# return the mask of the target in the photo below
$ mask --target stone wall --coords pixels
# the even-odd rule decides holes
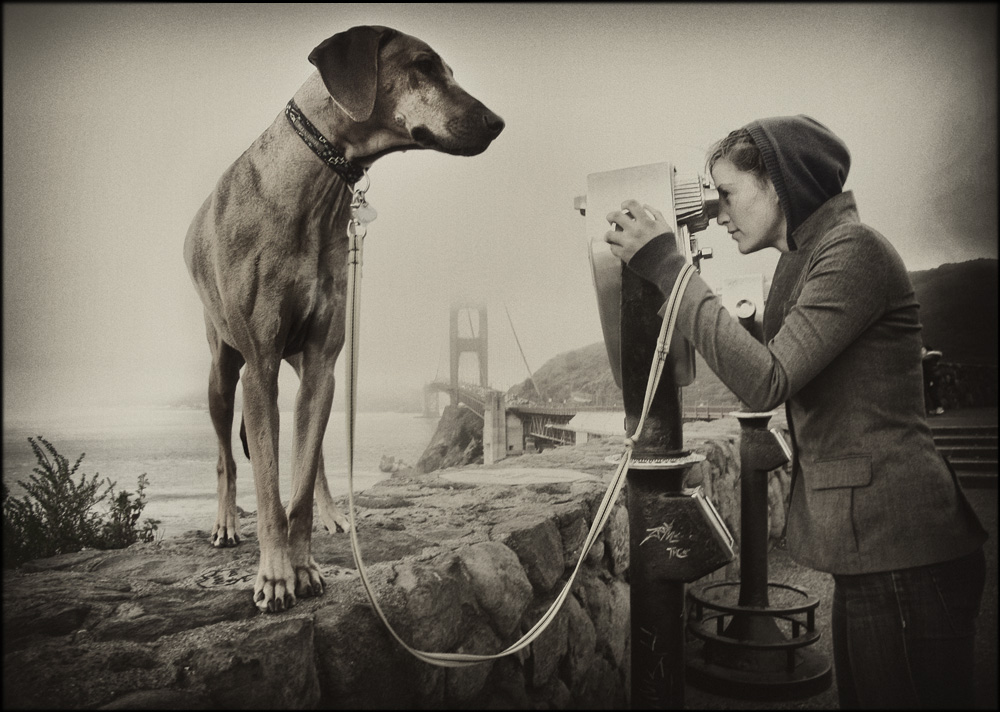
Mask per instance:
[[[442,668],[418,661],[393,639],[374,612],[358,580],[346,533],[315,532],[313,551],[329,586],[323,596],[300,600],[290,612],[259,615],[250,601],[258,554],[253,515],[243,519],[244,542],[236,549],[211,549],[207,532],[191,532],[179,538],[110,552],[87,551],[34,562],[4,576],[4,706],[22,708],[460,708],[465,709],[628,708],[630,667],[628,515],[621,497],[603,533],[588,554],[569,595],[550,627],[523,652],[467,668]],[[606,454],[617,445],[598,442],[572,471],[527,455],[494,468],[468,468],[386,480],[355,497],[362,554],[381,607],[400,636],[418,650],[494,654],[513,644],[549,607],[575,565],[613,467]],[[690,475],[704,486],[734,533],[738,533],[738,426],[685,425],[686,442],[708,456]],[[779,540],[783,529],[780,501],[787,491],[781,472],[773,477],[772,539]],[[715,577],[733,575],[732,566]]]
[[[521,708],[627,707],[628,652],[627,513],[618,506],[601,540],[593,547],[563,606],[544,633],[521,653],[466,668],[444,668],[420,663],[376,628],[379,622],[366,613],[370,626],[363,642],[338,635],[345,647],[326,648],[321,676],[326,682],[324,703],[337,707],[443,708]],[[390,566],[373,566],[381,600],[391,601],[387,615],[402,637],[418,650],[494,654],[513,644],[549,609],[575,565],[601,488],[582,489],[560,485],[549,491],[572,497],[555,497],[550,513],[530,512],[492,525],[487,539],[425,558],[419,556]],[[322,618],[320,637],[349,628],[360,612],[357,608]],[[376,679],[386,680],[386,687],[371,684]],[[357,659],[361,648],[368,664]]]

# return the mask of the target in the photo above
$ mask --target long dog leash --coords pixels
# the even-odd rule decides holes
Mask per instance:
[[[346,318],[347,386],[346,399],[348,497],[351,547],[360,578],[373,607],[392,636],[411,654],[424,662],[443,667],[465,667],[501,658],[524,649],[536,639],[556,616],[571,589],[579,569],[604,526],[625,483],[634,445],[639,437],[662,374],[670,347],[681,296],[695,268],[687,263],[676,281],[668,301],[648,382],[641,414],[634,434],[625,439],[626,448],[600,505],[594,522],[584,543],[579,560],[559,595],[545,614],[516,642],[500,653],[488,655],[430,652],[415,649],[403,640],[393,628],[376,599],[363,562],[358,541],[353,493],[353,472],[359,328],[360,324],[360,288],[363,242],[369,224],[377,215],[364,197],[371,184],[366,170],[364,176],[366,180],[364,188],[355,187],[351,204],[352,216],[347,228],[349,243]]]

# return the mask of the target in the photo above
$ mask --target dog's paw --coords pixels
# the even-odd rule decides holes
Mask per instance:
[[[237,546],[240,542],[240,536],[238,532],[230,531],[224,529],[220,529],[212,534],[211,545],[216,548],[225,548]]]
[[[349,531],[349,525],[346,520],[343,522],[337,522],[330,524],[325,524],[325,529],[330,533],[345,533]]]
[[[349,532],[349,519],[336,506],[332,505],[325,507],[320,504],[320,517],[323,524],[327,531],[331,533],[345,532]]]
[[[236,547],[240,542],[239,520],[235,507],[231,511],[227,510],[220,512],[212,531],[211,543],[214,547],[219,548]]]
[[[254,602],[261,613],[281,612],[294,606],[296,602],[295,584],[297,580],[286,551],[282,551],[268,555],[263,552],[257,578],[254,587]]]
[[[296,594],[301,597],[321,596],[325,591],[325,581],[315,561],[310,559],[308,565],[296,566]]]

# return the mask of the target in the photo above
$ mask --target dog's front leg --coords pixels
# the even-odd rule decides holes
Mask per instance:
[[[278,457],[279,416],[277,402],[277,377],[279,360],[272,365],[248,364],[243,377],[244,415],[247,428],[247,438],[254,475],[258,509],[258,533],[260,552],[259,570],[254,589],[254,601],[261,613],[281,611],[295,604],[295,575],[289,555],[287,538],[288,522],[280,500]]]

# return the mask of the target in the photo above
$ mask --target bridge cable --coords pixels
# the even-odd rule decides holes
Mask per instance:
[[[521,356],[528,374],[529,379],[536,392],[544,403],[545,399],[545,395],[541,392],[534,379],[532,371],[529,365],[518,337],[508,308],[504,301],[504,308],[507,315],[516,344]]]

